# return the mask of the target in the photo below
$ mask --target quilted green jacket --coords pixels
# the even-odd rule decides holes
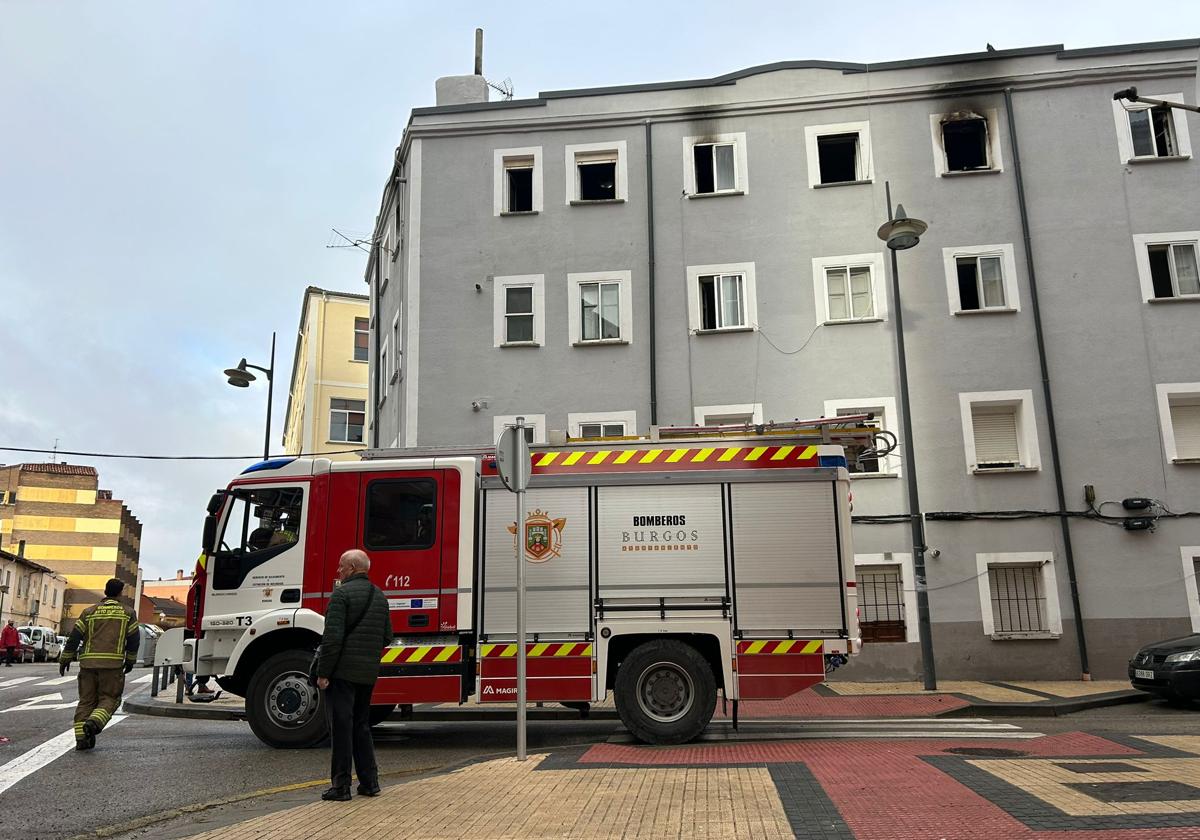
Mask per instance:
[[[374,683],[378,677],[382,650],[393,641],[387,597],[368,580],[367,574],[357,574],[350,577],[334,590],[327,609],[317,671],[319,677],[344,680],[351,683],[369,685]],[[361,613],[362,619],[347,637],[346,630]],[[365,609],[372,589],[376,592],[369,609]]]

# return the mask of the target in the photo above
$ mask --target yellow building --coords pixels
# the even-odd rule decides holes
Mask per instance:
[[[67,578],[62,618],[68,627],[84,608],[102,599],[106,580],[116,577],[127,584],[121,600],[131,608],[140,553],[141,523],[111,491],[98,488],[98,473],[94,467],[61,463],[27,463],[0,468],[0,547],[15,554],[23,541],[25,558]]]
[[[367,296],[308,287],[305,291],[295,351],[284,430],[283,445],[287,454],[341,452],[327,456],[336,460],[356,460],[354,451],[365,448],[368,386],[369,308]]]

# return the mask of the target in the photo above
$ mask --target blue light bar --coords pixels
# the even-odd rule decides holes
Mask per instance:
[[[272,470],[281,468],[295,461],[296,457],[289,457],[285,458],[279,458],[262,461],[252,465],[242,471],[243,475],[249,473],[266,470]]]
[[[837,467],[848,468],[847,459],[843,456],[819,455],[819,464],[823,467]]]

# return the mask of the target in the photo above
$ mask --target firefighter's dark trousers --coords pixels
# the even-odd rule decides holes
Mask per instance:
[[[356,684],[339,679],[331,679],[324,698],[331,737],[331,785],[338,788],[350,788],[352,763],[360,783],[370,786],[378,784],[378,771],[373,746],[370,723],[370,702],[373,686]]]
[[[122,667],[108,668],[94,668],[80,667],[78,681],[79,700],[74,717],[74,730],[77,740],[83,739],[85,734],[83,728],[85,721],[92,721],[94,731],[98,732],[105,727],[120,704],[124,687],[125,675]]]

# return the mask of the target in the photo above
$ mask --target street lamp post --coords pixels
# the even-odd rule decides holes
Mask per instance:
[[[904,456],[913,551],[913,559],[918,619],[918,630],[922,661],[923,681],[925,690],[935,690],[937,686],[932,640],[925,563],[925,539],[923,517],[919,501],[903,325],[903,311],[898,274],[897,251],[910,249],[919,243],[920,237],[927,229],[927,223],[907,216],[902,205],[898,205],[894,217],[890,193],[890,183],[885,182],[888,221],[877,232],[878,237],[886,243],[891,255],[891,275],[895,310],[895,326],[900,386],[903,439],[905,443]]]
[[[255,381],[257,377],[248,370],[257,370],[264,374],[268,383],[267,407],[266,412],[266,426],[264,440],[264,461],[269,458],[273,393],[273,371],[275,360],[276,332],[272,332],[272,337],[269,367],[265,368],[253,364],[249,364],[245,358],[241,359],[238,366],[224,371],[230,385],[242,388],[248,387],[250,382]]]

